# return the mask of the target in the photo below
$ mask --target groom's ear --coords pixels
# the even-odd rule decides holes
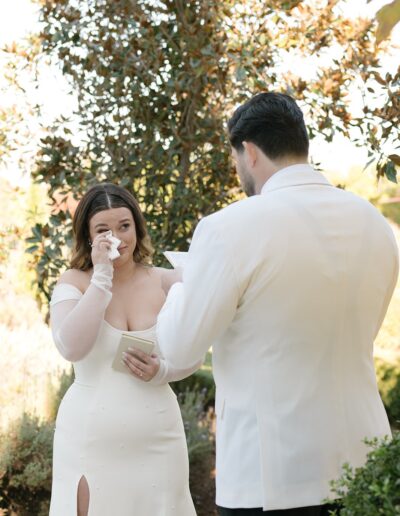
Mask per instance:
[[[251,142],[243,141],[242,144],[244,148],[245,158],[247,162],[250,167],[254,167],[257,161],[257,148],[255,144]]]

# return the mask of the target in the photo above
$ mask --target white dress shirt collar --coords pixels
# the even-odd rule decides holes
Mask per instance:
[[[322,174],[314,170],[312,166],[308,164],[295,164],[281,169],[270,177],[263,186],[260,193],[263,194],[279,189],[294,186],[309,184],[316,184],[328,186],[333,186]]]

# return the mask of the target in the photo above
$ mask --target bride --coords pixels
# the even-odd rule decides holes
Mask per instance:
[[[188,487],[188,456],[183,424],[176,396],[167,383],[184,378],[194,372],[201,364],[197,363],[187,370],[173,369],[158,352],[148,355],[139,351],[130,351],[124,355],[125,373],[114,370],[111,365],[123,333],[155,341],[155,323],[169,287],[175,280],[175,272],[150,266],[152,250],[143,215],[134,197],[123,188],[106,183],[94,186],[83,196],[74,215],[73,226],[75,240],[71,268],[62,274],[54,290],[50,305],[52,330],[55,343],[62,356],[73,363],[76,379],[61,402],[56,422],[53,458],[53,479],[50,516],[107,516],[114,514],[121,516],[195,516],[195,511]],[[117,238],[119,256],[111,262],[112,237]]]

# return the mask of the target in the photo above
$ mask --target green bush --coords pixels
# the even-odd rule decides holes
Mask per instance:
[[[52,466],[52,450],[54,427],[53,423],[40,422],[38,418],[24,413],[20,420],[15,423],[9,430],[8,435],[2,437],[0,448],[0,490],[1,498],[0,507],[16,510],[19,516],[35,515],[40,516],[48,514],[48,507],[51,488]]]
[[[200,369],[192,375],[180,381],[171,383],[171,387],[177,395],[182,394],[188,391],[194,392],[200,390],[203,394],[204,407],[206,408],[214,404],[215,396],[215,385],[212,373],[210,370],[204,369]]]
[[[378,358],[375,363],[377,377],[379,390],[386,410],[390,421],[394,425],[400,425],[400,367],[394,364],[386,362]]]
[[[178,398],[180,405],[186,436],[189,459],[191,465],[195,463],[200,459],[210,454],[213,448],[213,444],[210,429],[211,421],[206,412],[204,407],[205,397],[205,392],[197,390],[193,391],[187,391],[179,393]]]
[[[66,391],[73,381],[74,376],[72,368],[61,374],[57,388],[50,383],[48,389],[48,422],[42,422],[37,418],[26,414],[10,428],[8,435],[2,437],[0,448],[0,509],[16,510],[19,516],[39,516],[48,514],[49,503],[51,490],[52,454],[54,423],[58,410],[59,405]]]
[[[364,467],[353,470],[350,466],[346,465],[342,476],[339,480],[332,483],[333,491],[340,500],[342,508],[331,513],[342,516],[398,516],[400,512],[400,433],[396,433],[391,442],[385,441],[380,443],[376,440],[367,443],[373,448],[368,455],[367,461]]]
[[[184,393],[187,391],[201,391],[204,396],[204,406],[206,410],[209,406],[214,406],[215,398],[215,385],[211,367],[212,360],[212,356],[210,352],[208,352],[205,357],[204,363],[200,369],[190,376],[177,382],[172,382],[170,385],[177,395]]]
[[[74,372],[72,367],[67,371],[63,371],[59,379],[59,383],[56,389],[50,381],[48,389],[48,419],[53,422],[55,421],[60,403],[66,392],[74,380]]]

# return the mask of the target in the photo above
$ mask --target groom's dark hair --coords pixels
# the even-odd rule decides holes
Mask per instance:
[[[228,122],[228,132],[231,145],[238,152],[243,152],[244,148],[242,144],[243,141],[252,142],[260,148],[269,159],[275,159],[289,156],[298,157],[308,156],[309,140],[302,112],[293,98],[286,94],[271,92],[264,92],[256,95],[234,111],[232,118]]]

